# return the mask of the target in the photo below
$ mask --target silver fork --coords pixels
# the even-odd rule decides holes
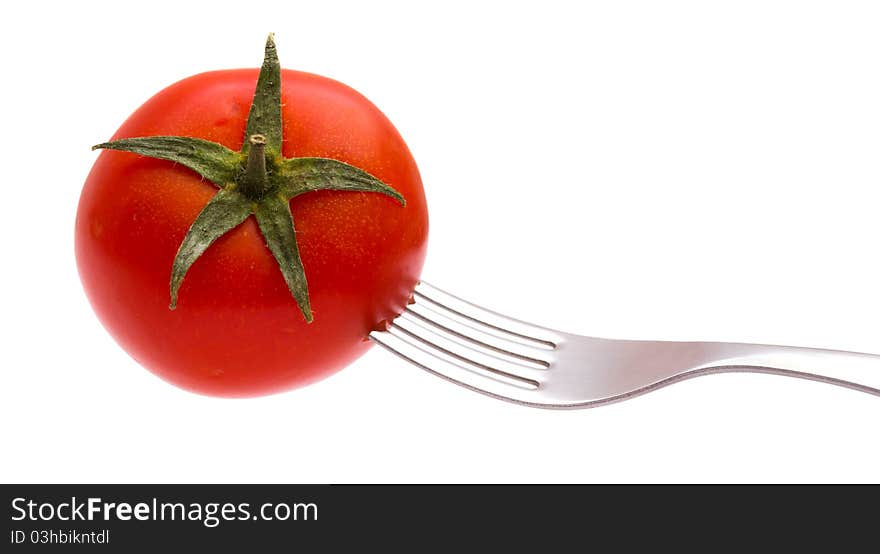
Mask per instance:
[[[372,340],[406,360],[434,374],[475,391],[497,398],[529,406],[549,408],[587,408],[627,399],[688,378],[723,372],[749,372],[768,373],[815,380],[880,395],[880,355],[796,347],[714,342],[674,342],[601,339],[565,333],[510,318],[455,297],[423,281],[415,288],[412,304],[384,330],[370,333]]]

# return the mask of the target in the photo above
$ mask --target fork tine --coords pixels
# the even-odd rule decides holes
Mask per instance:
[[[424,370],[455,384],[498,399],[528,404],[535,404],[537,390],[527,383],[522,383],[519,379],[509,380],[501,375],[482,374],[468,369],[460,365],[438,357],[410,341],[401,338],[390,331],[373,331],[370,335],[371,340],[391,353]]]
[[[472,326],[465,325],[444,315],[441,311],[433,310],[424,303],[417,302],[409,306],[399,318],[406,321],[411,321],[451,340],[465,343],[468,347],[506,361],[532,368],[541,369],[549,369],[550,363],[545,359],[550,351],[527,346],[518,342],[514,342],[492,335],[487,334]]]
[[[393,325],[386,331],[374,331],[368,336],[377,344],[409,362],[433,374],[477,392],[501,399],[524,403],[534,403],[539,384],[533,381],[501,372],[490,372],[478,367],[470,367],[454,358],[445,357],[438,351],[398,329]]]
[[[486,309],[449,294],[421,280],[414,290],[414,297],[417,302],[421,301],[450,319],[454,320],[461,324],[486,334],[535,348],[546,350],[554,350],[561,340],[560,336],[552,330],[533,325]]]
[[[536,364],[528,365],[520,359],[514,356],[502,357],[501,354],[490,349],[480,349],[475,343],[462,339],[455,335],[444,334],[440,329],[431,326],[405,313],[394,320],[393,325],[399,330],[416,340],[433,349],[439,350],[444,357],[451,357],[468,366],[473,365],[491,373],[498,372],[539,383],[546,378],[549,365],[545,366]]]

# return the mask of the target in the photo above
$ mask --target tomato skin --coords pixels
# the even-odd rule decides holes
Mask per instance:
[[[388,119],[363,96],[341,83],[312,74],[282,70],[283,156],[335,158],[363,169],[399,191],[408,202],[404,208],[387,196],[374,193],[319,191],[293,198],[291,205],[300,252],[309,285],[314,321],[306,324],[253,218],[217,240],[191,267],[182,284],[176,310],[169,310],[169,281],[173,258],[190,225],[217,189],[194,172],[169,162],[116,151],[102,151],[87,179],[80,200],[75,227],[76,259],[85,291],[102,324],[134,359],[170,383],[201,394],[238,397],[275,393],[317,381],[346,366],[369,348],[368,332],[402,312],[419,277],[426,252],[428,227],[426,202],[418,169],[404,141]],[[164,135],[191,136],[218,142],[236,151],[241,148],[258,69],[209,72],[190,77],[159,92],[131,115],[112,138]]]

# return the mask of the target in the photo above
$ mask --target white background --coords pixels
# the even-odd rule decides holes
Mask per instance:
[[[767,342],[880,352],[880,222],[877,218],[880,146],[880,6],[871,2],[777,2],[437,3],[262,2],[163,3],[14,3],[7,6],[0,25],[3,65],[2,202],[2,381],[0,385],[0,480],[18,482],[335,482],[880,481],[880,398],[822,384],[764,375],[720,375],[693,380],[626,402],[587,411],[543,411],[506,404],[448,384],[376,349],[338,375],[313,386],[273,397],[234,401],[196,396],[168,385],[134,363],[105,333],[87,303],[75,271],[72,230],[80,188],[96,156],[88,147],[110,136],[130,112],[161,88],[194,72],[260,64],[266,32],[275,31],[283,66],[324,74],[347,83],[371,98],[396,124],[420,165],[431,209],[431,242],[424,275],[429,281],[497,310],[563,330],[608,337]]]

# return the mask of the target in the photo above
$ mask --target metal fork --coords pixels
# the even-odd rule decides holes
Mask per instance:
[[[422,281],[415,289],[412,304],[384,330],[371,332],[370,339],[408,361],[434,374],[475,391],[500,399],[529,406],[549,408],[587,408],[627,399],[688,378],[723,372],[749,372],[768,373],[814,380],[880,395],[880,355],[784,346],[710,342],[674,342],[601,339],[560,332],[504,316],[458,298]]]

